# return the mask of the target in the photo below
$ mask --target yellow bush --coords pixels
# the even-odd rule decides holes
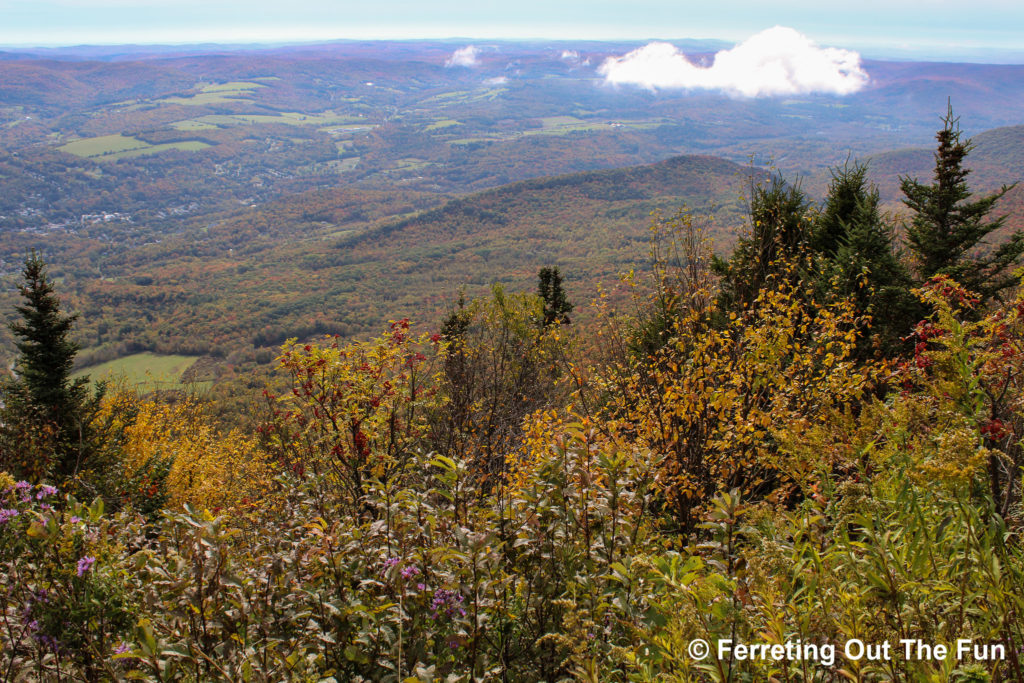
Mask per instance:
[[[188,504],[198,507],[212,508],[233,507],[260,498],[273,472],[253,438],[236,430],[220,434],[197,402],[189,400],[171,406],[150,400],[138,400],[136,418],[125,430],[123,469],[129,479],[157,461],[170,465],[166,481],[169,507],[178,507]],[[123,401],[127,399],[122,395],[111,400]]]

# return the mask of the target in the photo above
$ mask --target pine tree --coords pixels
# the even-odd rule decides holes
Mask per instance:
[[[798,185],[787,183],[781,176],[774,176],[768,184],[752,187],[750,207],[750,232],[740,239],[728,262],[715,258],[712,268],[721,278],[718,306],[721,311],[740,310],[750,305],[771,276],[776,273],[779,263],[784,260],[791,260],[807,247],[811,236],[810,203]]]
[[[562,278],[557,267],[542,267],[538,275],[538,294],[543,302],[543,317],[542,322],[545,327],[556,324],[570,324],[569,314],[575,306],[569,302],[562,286]]]
[[[57,421],[77,402],[77,394],[70,380],[78,345],[70,339],[69,334],[77,316],[62,314],[60,302],[46,273],[44,262],[34,253],[26,260],[23,272],[24,283],[18,287],[26,302],[15,309],[22,319],[10,326],[13,333],[21,339],[15,343],[21,355],[17,362],[17,371],[33,402],[47,411],[51,418]]]
[[[996,202],[1014,186],[1003,186],[1000,190],[984,198],[972,201],[966,180],[970,171],[963,166],[964,159],[972,148],[971,140],[961,140],[959,121],[949,106],[942,129],[936,135],[938,146],[935,155],[936,164],[932,183],[927,185],[906,177],[901,178],[901,188],[905,196],[904,202],[913,212],[911,223],[907,227],[908,246],[916,258],[918,279],[921,283],[936,275],[947,275],[987,299],[1016,283],[1011,271],[1024,251],[1024,235],[1019,230],[998,246],[984,245],[984,239],[1004,226],[1005,216],[986,221]]]
[[[25,302],[16,308],[21,319],[9,326],[17,339],[16,345],[20,354],[15,364],[17,379],[4,388],[5,429],[18,429],[24,432],[31,426],[17,422],[40,422],[37,431],[51,434],[52,467],[27,467],[39,475],[48,472],[59,480],[73,479],[88,463],[93,434],[90,423],[102,390],[91,397],[88,390],[88,378],[70,379],[78,346],[69,336],[77,316],[64,314],[52,283],[47,276],[43,260],[34,252],[26,260],[23,271],[23,283],[18,288]]]
[[[839,296],[852,298],[859,312],[873,317],[871,335],[860,348],[861,353],[868,354],[872,345],[888,356],[903,350],[906,345],[903,340],[924,312],[911,292],[912,281],[909,271],[896,255],[893,229],[879,214],[879,191],[867,182],[867,166],[859,163],[849,163],[833,170],[829,191],[821,211],[816,218],[812,242],[814,251],[823,258],[819,276],[820,288],[835,291]]]

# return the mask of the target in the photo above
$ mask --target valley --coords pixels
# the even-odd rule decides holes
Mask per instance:
[[[718,252],[726,253],[743,227],[750,183],[776,168],[818,199],[827,189],[829,169],[849,157],[869,160],[886,209],[899,212],[899,176],[929,173],[934,124],[949,98],[978,145],[970,158],[976,190],[990,191],[1024,177],[1024,136],[1013,114],[1024,106],[1024,67],[866,61],[870,85],[857,94],[743,98],[706,91],[658,91],[604,84],[596,66],[636,46],[628,43],[497,43],[478,46],[471,67],[451,63],[457,44],[417,40],[409,43],[345,43],[255,50],[82,52],[1,55],[0,65],[0,182],[0,274],[11,284],[27,251],[35,248],[51,263],[80,319],[84,366],[142,352],[204,356],[245,363],[267,359],[285,338],[322,335],[366,336],[399,315],[435,324],[459,294],[482,295],[495,280],[515,289],[529,289],[540,266],[559,265],[574,299],[583,303],[646,260],[652,211],[670,215],[683,206],[706,222]],[[1003,199],[1013,227],[1022,223],[1020,189]],[[10,312],[16,294],[8,284],[0,302]],[[683,47],[699,55],[715,46],[694,42]],[[4,353],[12,351],[6,327],[0,333]]]

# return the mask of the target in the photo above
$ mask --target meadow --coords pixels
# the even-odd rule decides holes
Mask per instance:
[[[145,394],[155,390],[179,390],[183,388],[182,376],[199,358],[195,356],[175,355],[163,355],[144,352],[125,356],[89,367],[73,374],[72,378],[87,376],[94,381],[104,381],[116,384],[123,384]]]

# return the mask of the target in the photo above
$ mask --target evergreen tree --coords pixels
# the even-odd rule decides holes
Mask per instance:
[[[79,346],[68,337],[77,316],[62,314],[60,302],[46,273],[44,262],[34,253],[26,260],[23,272],[24,284],[18,286],[26,302],[15,308],[22,321],[11,324],[10,329],[20,340],[15,343],[20,354],[16,367],[19,376],[34,403],[47,411],[52,420],[60,422],[63,415],[79,401],[81,385],[73,385],[69,379]]]
[[[76,316],[63,314],[59,300],[45,271],[45,263],[34,251],[26,260],[23,271],[23,283],[18,288],[25,302],[16,308],[21,320],[9,326],[17,338],[16,345],[20,354],[15,364],[17,379],[4,387],[4,428],[7,433],[5,451],[17,450],[18,444],[9,442],[11,433],[21,434],[32,433],[48,434],[47,442],[52,452],[48,466],[32,463],[23,468],[39,476],[49,473],[59,480],[73,479],[89,465],[95,435],[91,423],[103,389],[91,397],[88,390],[89,378],[70,379],[78,346],[69,336]]]
[[[932,183],[927,185],[906,177],[901,179],[901,188],[905,196],[904,203],[914,212],[911,222],[907,227],[908,246],[916,258],[918,279],[921,283],[936,275],[948,275],[987,300],[1017,282],[1012,274],[1013,267],[1024,250],[1024,235],[1019,230],[997,247],[983,248],[984,254],[975,253],[983,244],[984,239],[1004,225],[1005,216],[986,221],[996,202],[1014,186],[1003,186],[1000,190],[984,198],[973,201],[965,179],[971,171],[963,167],[963,160],[972,148],[971,140],[962,140],[958,117],[954,117],[951,106],[944,118],[944,126],[936,135],[938,146],[935,155],[936,164]]]
[[[811,236],[810,203],[798,185],[788,183],[776,174],[767,185],[759,185],[752,188],[750,207],[750,232],[740,239],[728,262],[716,258],[713,263],[713,271],[722,277],[718,304],[721,311],[744,309],[752,303],[771,275],[776,274],[778,263],[783,259],[790,260],[807,247]]]
[[[543,303],[543,312],[542,323],[545,327],[556,324],[570,324],[569,314],[575,306],[569,302],[562,286],[562,278],[557,267],[542,267],[538,275],[538,293]]]
[[[893,229],[880,215],[878,189],[867,183],[867,166],[859,163],[848,163],[832,171],[832,178],[825,202],[815,221],[813,244],[814,251],[822,257],[819,276],[820,288],[833,291],[840,296],[852,298],[860,313],[872,316],[872,333],[859,350],[866,355],[873,345],[885,355],[892,355],[904,349],[907,344],[903,340],[924,313],[911,291],[912,283],[909,271],[896,255]]]

